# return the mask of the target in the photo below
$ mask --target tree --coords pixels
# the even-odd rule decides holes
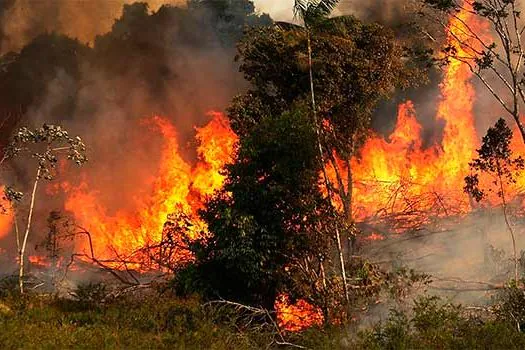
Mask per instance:
[[[348,165],[353,156],[357,155],[361,146],[369,133],[371,115],[379,100],[391,95],[397,87],[406,87],[414,83],[421,72],[412,60],[405,60],[404,50],[395,40],[391,31],[376,24],[364,24],[352,17],[346,16],[317,21],[310,25],[312,53],[316,53],[312,59],[312,79],[315,83],[316,110],[321,128],[324,157],[335,164],[332,150]],[[267,115],[278,114],[296,101],[311,100],[311,86],[309,77],[308,55],[303,53],[308,46],[308,34],[294,26],[279,23],[276,27],[252,29],[239,45],[240,68],[246,79],[252,83],[252,89],[235,100],[229,114],[235,131],[245,132]],[[347,188],[339,185],[335,194],[340,197],[347,219],[351,219],[351,185]],[[343,186],[343,174],[337,178]],[[352,182],[350,177],[345,185]]]
[[[31,107],[39,106],[47,96],[50,89],[50,82],[58,77],[66,76],[71,79],[71,85],[65,96],[54,104],[50,113],[58,115],[73,115],[79,87],[78,83],[81,78],[81,67],[90,54],[90,48],[73,39],[54,33],[38,35],[18,53],[8,53],[0,57],[0,109],[2,116],[0,135],[0,146],[5,147],[12,134],[20,124],[26,111]]]
[[[60,156],[64,155],[67,159],[72,161],[78,165],[81,165],[87,161],[85,153],[85,146],[80,137],[70,137],[67,131],[59,126],[45,124],[41,127],[32,131],[24,127],[20,128],[14,135],[5,152],[6,159],[14,158],[25,154],[36,160],[36,173],[33,183],[29,206],[29,209],[23,237],[18,237],[18,227],[15,221],[17,236],[17,242],[19,245],[19,283],[20,292],[24,294],[24,271],[25,253],[29,235],[31,230],[32,219],[38,185],[41,180],[52,180],[54,177],[54,170],[59,160]],[[13,200],[21,200],[21,193],[9,189],[6,193],[7,198]]]
[[[318,176],[320,169],[314,129],[308,113],[303,108],[264,119],[252,133],[241,138],[236,162],[226,168],[227,179],[223,189],[210,200],[201,214],[209,229],[209,237],[190,245],[196,259],[195,264],[178,275],[179,285],[183,285],[185,281],[190,281],[194,289],[201,290],[209,298],[223,298],[272,309],[278,292],[286,292],[298,297],[299,288],[294,286],[293,268],[297,261],[307,262],[311,268],[321,274],[323,260],[329,259],[329,236],[323,231],[331,229],[326,224],[331,213],[328,204],[319,191]]]
[[[492,179],[491,183],[495,188],[496,195],[500,198],[505,222],[512,240],[514,265],[514,277],[517,284],[518,282],[518,258],[514,231],[508,217],[508,206],[505,189],[508,186],[516,183],[516,178],[525,167],[525,161],[520,157],[514,158],[510,145],[512,137],[512,131],[507,125],[504,119],[500,118],[494,126],[488,129],[487,134],[483,137],[481,148],[477,150],[478,157],[469,164],[473,173],[465,178],[465,184],[464,191],[472,195],[477,202],[487,198],[488,192],[492,192],[493,188],[483,188],[480,181],[482,174],[490,175]]]
[[[303,21],[307,37],[308,55],[308,65],[310,89],[312,111],[314,126],[316,133],[316,139],[320,156],[321,167],[324,181],[328,196],[330,205],[333,207],[331,190],[326,169],[322,142],[321,139],[321,126],[318,121],[314,87],[312,60],[312,51],[310,26],[317,21],[326,20],[337,4],[340,0],[322,0],[318,1],[306,0],[296,0],[294,4],[294,14]],[[341,241],[341,236],[339,227],[335,226],[335,232],[341,272],[341,276],[343,283],[344,293],[347,303],[349,303],[348,288],[346,274],[345,261]]]
[[[323,180],[330,199],[334,195],[342,206],[346,223],[350,226],[353,220],[352,209],[352,182],[351,159],[358,154],[361,146],[369,133],[371,116],[379,100],[391,95],[396,87],[407,87],[421,71],[414,61],[404,59],[405,50],[395,40],[392,32],[376,24],[364,24],[351,16],[326,18],[337,2],[297,2],[296,12],[305,20],[305,28],[282,22],[273,27],[252,29],[240,43],[239,48],[240,70],[253,87],[245,94],[236,98],[229,110],[232,127],[239,135],[249,134],[264,119],[281,113],[298,101],[307,102],[312,106],[313,123],[317,132],[316,141]],[[326,163],[334,169],[335,176],[333,181],[326,174]],[[344,260],[340,247],[341,274],[345,275]],[[336,229],[336,240],[340,241],[339,233]]]
[[[450,41],[443,49],[444,55],[443,60],[455,59],[466,64],[474,75],[478,77],[481,82],[508,114],[512,117],[518,128],[522,138],[525,143],[525,127],[520,118],[521,108],[525,100],[525,82],[523,78],[525,71],[525,48],[522,42],[522,36],[525,31],[525,24],[522,19],[518,1],[512,0],[495,1],[491,0],[467,0],[463,1],[455,0],[422,0],[431,10],[426,13],[444,28]],[[489,24],[490,30],[484,28],[484,23]],[[465,15],[472,16],[473,20],[467,20]]]

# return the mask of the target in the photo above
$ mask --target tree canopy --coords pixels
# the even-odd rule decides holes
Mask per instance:
[[[396,88],[409,86],[418,71],[405,62],[403,48],[397,44],[391,31],[377,24],[365,24],[350,16],[345,16],[318,22],[311,28],[312,32],[313,70],[319,115],[331,125],[337,138],[332,141],[350,139],[357,134],[364,134],[368,131],[371,115],[379,100],[392,94]],[[230,110],[233,127],[241,134],[257,123],[257,118],[269,114],[279,113],[290,107],[296,101],[303,101],[309,98],[309,81],[307,72],[306,33],[296,26],[287,24],[279,24],[275,26],[252,29],[240,43],[238,57],[241,61],[240,71],[253,86],[247,95],[239,97]],[[339,151],[347,151],[347,147],[339,147]],[[259,111],[253,109],[262,106]]]

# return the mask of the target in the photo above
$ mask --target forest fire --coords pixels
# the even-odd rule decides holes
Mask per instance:
[[[413,102],[407,101],[398,107],[396,127],[387,140],[375,134],[366,142],[359,157],[352,160],[353,180],[353,207],[354,219],[361,221],[386,214],[413,212],[417,201],[417,212],[438,217],[452,214],[463,215],[471,210],[469,199],[463,190],[465,176],[469,174],[469,165],[479,145],[479,138],[474,122],[475,91],[471,81],[473,75],[468,66],[460,61],[452,59],[444,70],[440,99],[435,120],[444,124],[441,143],[423,148],[422,130]],[[75,251],[95,255],[99,260],[127,259],[145,247],[155,245],[163,239],[167,222],[176,214],[182,214],[191,219],[191,225],[186,233],[191,240],[206,234],[206,225],[198,216],[198,211],[204,207],[205,199],[221,188],[224,182],[223,167],[234,158],[237,137],[230,128],[227,120],[221,113],[211,112],[209,124],[196,129],[198,162],[192,164],[183,158],[176,128],[168,119],[158,116],[143,120],[142,126],[162,136],[163,142],[158,170],[149,191],[138,191],[131,207],[113,213],[100,202],[98,192],[86,176],[80,184],[64,182],[58,186],[66,195],[64,209],[73,214],[77,223],[89,233],[90,239],[78,239],[75,243]],[[289,331],[297,331],[324,322],[321,313],[302,299],[292,305],[287,295],[280,295],[275,303],[279,326]],[[449,25],[450,34],[461,39],[465,32],[464,23],[475,29],[481,35],[487,35],[487,28],[467,11],[459,13],[460,20],[452,19]],[[0,220],[0,239],[12,232],[12,215],[1,215]],[[28,260],[35,266],[48,266],[50,262],[41,256],[31,255]],[[514,150],[525,155],[523,143],[516,138],[513,142]],[[363,238],[368,241],[384,240],[384,236],[375,232]],[[179,252],[178,260],[191,260],[189,253]],[[470,55],[467,49],[457,46],[456,50],[466,57]],[[514,192],[525,184],[525,179],[519,179]],[[140,269],[144,267],[138,264],[126,267]],[[395,228],[391,231],[399,234],[404,230]],[[7,207],[7,202],[0,205]]]
[[[396,128],[387,140],[380,137],[372,137],[363,147],[361,160],[354,159],[353,164],[355,184],[354,195],[354,211],[357,219],[362,219],[383,213],[401,213],[410,208],[415,200],[420,211],[439,215],[447,215],[447,208],[452,208],[456,214],[469,212],[470,208],[467,195],[463,192],[464,178],[469,172],[469,163],[472,159],[479,144],[479,138],[474,125],[474,113],[475,92],[471,80],[473,75],[467,64],[452,58],[445,68],[443,81],[441,85],[441,98],[435,119],[445,123],[441,143],[422,149],[421,125],[417,121],[414,104],[410,100],[399,106]],[[452,19],[449,25],[449,42],[452,36],[460,38],[465,37],[466,30],[463,23],[466,23],[480,35],[487,35],[485,25],[464,9],[458,14],[459,19]],[[456,45],[460,56],[471,57],[467,49]]]
[[[94,252],[97,257],[103,259],[112,259],[116,251],[121,256],[129,256],[145,246],[159,242],[162,237],[163,229],[168,217],[177,210],[193,218],[190,235],[194,238],[205,230],[204,223],[197,219],[197,212],[203,205],[205,198],[221,187],[224,179],[219,171],[233,156],[236,137],[221,113],[210,113],[211,120],[206,126],[196,129],[199,145],[197,149],[199,160],[195,167],[185,161],[180,153],[177,132],[174,127],[168,120],[161,117],[152,117],[143,123],[162,135],[164,142],[160,164],[150,195],[136,196],[135,211],[119,211],[113,215],[107,215],[108,210],[100,205],[95,191],[90,190],[87,180],[78,186],[63,184],[63,188],[67,194],[65,209],[73,213],[77,221],[91,233]],[[89,251],[86,240],[80,250]]]
[[[323,321],[322,313],[304,300],[299,300],[294,304],[291,303],[287,295],[279,295],[275,303],[275,307],[277,311],[277,320],[280,327],[288,331],[294,332],[316,325],[321,325]]]

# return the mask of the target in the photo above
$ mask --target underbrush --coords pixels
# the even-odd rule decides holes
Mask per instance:
[[[280,333],[269,327],[261,326],[258,319],[249,319],[238,310],[205,304],[196,297],[183,299],[159,292],[106,298],[107,293],[103,285],[86,285],[79,288],[72,298],[57,298],[51,295],[33,294],[20,295],[8,287],[0,288],[0,349],[207,349],[293,349],[292,344],[313,349],[525,349],[525,333],[521,332],[524,318],[525,296],[521,289],[509,288],[500,293],[492,306],[481,311],[447,303],[436,297],[419,298],[408,312],[392,311],[384,321],[367,330],[357,332],[355,324],[313,328],[297,333]]]
[[[60,299],[47,295],[10,295],[0,299],[0,338],[0,349],[64,349],[68,348],[83,349],[242,349],[257,349],[266,346],[268,335],[252,332],[248,329],[240,329],[224,320],[218,323],[214,314],[202,306],[197,298],[179,299],[158,294],[154,295],[122,297],[103,303],[88,293],[76,299]]]
[[[372,349],[525,349],[525,333],[522,333],[510,312],[524,314],[525,297],[522,290],[515,288],[510,288],[502,291],[493,305],[482,308],[470,308],[447,303],[436,297],[427,297],[416,300],[409,314],[392,310],[387,320],[378,324],[372,329],[360,333],[357,343],[355,348]]]

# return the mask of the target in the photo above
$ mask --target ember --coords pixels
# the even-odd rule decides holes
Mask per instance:
[[[299,331],[314,325],[321,325],[323,321],[323,317],[320,310],[317,309],[304,300],[299,300],[295,303],[291,304],[289,297],[286,295],[279,295],[275,303],[275,307],[277,311],[277,318],[279,326],[285,330],[294,332]]]

